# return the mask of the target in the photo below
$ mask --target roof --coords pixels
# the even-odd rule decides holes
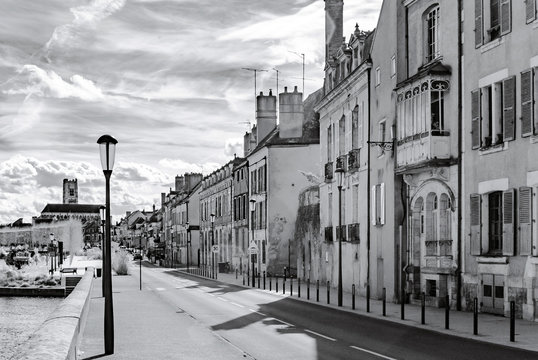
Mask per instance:
[[[101,205],[85,204],[47,204],[41,213],[79,213],[89,214],[89,213],[98,215]]]
[[[397,84],[396,89],[398,89],[412,83],[417,80],[430,75],[451,75],[451,70],[450,66],[442,64],[440,60],[438,60],[431,63],[426,64],[426,65],[419,68],[416,74]]]

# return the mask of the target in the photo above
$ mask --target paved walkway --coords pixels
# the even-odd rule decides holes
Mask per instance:
[[[421,306],[405,304],[405,319],[401,321],[401,305],[390,302],[386,302],[386,316],[382,316],[382,301],[370,299],[370,312],[366,312],[366,298],[357,295],[355,299],[355,310],[352,309],[352,294],[344,291],[343,298],[343,307],[337,307],[337,292],[336,288],[330,288],[328,305],[327,300],[327,287],[320,283],[319,290],[319,303],[316,298],[316,283],[310,285],[310,300],[307,299],[307,286],[306,282],[301,282],[299,291],[297,279],[287,279],[283,293],[283,278],[278,278],[278,295],[291,297],[300,301],[308,301],[346,311],[353,312],[363,315],[426,329],[450,335],[457,336],[534,351],[538,351],[538,323],[516,319],[515,324],[515,342],[510,342],[510,318],[480,313],[478,317],[478,335],[473,335],[473,313],[451,310],[449,316],[449,330],[445,330],[445,308],[425,307],[425,325],[421,325]],[[227,274],[219,273],[216,280],[249,288],[246,276],[243,283],[243,276],[239,274]],[[263,279],[260,280],[260,291],[276,291],[277,286],[274,278],[270,280],[266,278],[265,290],[263,290]],[[200,277],[198,268],[191,269],[190,274]],[[177,269],[186,273],[186,268]],[[256,279],[254,287],[258,288],[258,283]]]

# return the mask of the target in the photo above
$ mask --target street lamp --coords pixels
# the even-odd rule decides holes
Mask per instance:
[[[54,272],[55,271],[54,264],[55,251],[54,246],[55,248],[54,240],[55,242],[54,234],[52,233],[51,232],[49,236],[50,240],[50,245],[49,254],[51,254],[51,267],[50,272],[52,276]],[[54,254],[52,257],[52,253],[54,252]]]
[[[252,239],[253,244],[254,242],[254,215],[256,200],[252,199],[249,200],[249,205],[251,213],[251,219]],[[255,258],[254,254],[250,254],[251,258],[252,268],[252,287],[255,287]]]
[[[189,272],[189,240],[190,230],[189,223],[187,220],[186,225],[187,237],[186,241],[187,245],[186,244],[187,252],[186,256],[187,264],[187,272]]]
[[[102,240],[101,238],[102,259],[105,259],[105,233],[106,213],[106,207],[102,205],[101,205],[99,209],[101,221],[101,234]],[[105,294],[105,282],[103,277],[102,279],[102,295],[104,298]],[[104,269],[101,269],[101,273],[102,271]],[[100,275],[103,276],[103,274]]]
[[[112,287],[111,264],[111,243],[110,204],[110,179],[114,165],[116,145],[118,141],[110,135],[102,135],[97,141],[100,148],[100,158],[106,182],[106,211],[105,216],[106,226],[103,265],[104,269],[103,274],[103,281],[105,281],[105,293],[104,326],[105,354],[109,355],[114,353],[114,331],[113,310]]]
[[[344,175],[344,170],[341,168],[337,168],[335,171],[337,178],[337,183],[339,198],[339,206],[338,217],[339,221],[338,232],[338,238],[339,242],[338,255],[339,262],[338,267],[338,306],[342,306],[343,291],[342,284],[342,197],[341,199],[342,186]]]
[[[211,249],[212,260],[211,264],[211,268],[212,278],[216,278],[214,270],[214,255],[213,251],[214,239],[214,230],[215,214],[211,212],[210,217],[212,230]]]

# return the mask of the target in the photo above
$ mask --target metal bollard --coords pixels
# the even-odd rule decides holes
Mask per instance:
[[[327,304],[330,304],[330,283],[331,282],[327,281]]]
[[[247,285],[250,285],[250,273],[247,273]]]
[[[319,280],[317,280],[317,284],[316,295],[316,301],[319,302]]]
[[[269,278],[269,291],[272,291],[272,279],[270,275]]]
[[[286,274],[284,273],[283,283],[282,290],[283,292],[281,293],[285,294],[286,280]]]
[[[290,296],[293,296],[293,280],[294,279],[290,278]]]
[[[258,289],[260,289],[260,277],[258,273]]]
[[[300,282],[300,278],[298,278],[298,298],[302,297],[301,296],[301,289]]]
[[[473,333],[474,335],[478,335],[478,300],[476,296],[474,299],[473,319]]]
[[[421,324],[424,325],[425,323],[425,292],[422,292],[421,297]]]
[[[265,291],[266,287],[266,273],[267,272],[263,271],[263,288]]]
[[[311,299],[310,298],[310,280],[308,277],[307,282],[307,300]]]
[[[236,267],[235,272],[235,276],[237,280],[238,278],[238,270]]]
[[[450,300],[449,295],[446,295],[445,298],[445,329],[449,329],[449,320],[450,304]]]
[[[510,304],[510,342],[515,342],[515,301],[511,301]]]
[[[385,316],[386,316],[386,288],[383,288],[382,297],[382,315]]]
[[[355,284],[352,284],[352,309],[355,310]]]
[[[367,285],[366,292],[366,311],[369,312],[370,312],[370,287],[371,286]]]
[[[245,285],[245,275],[243,272],[242,279],[242,285]]]
[[[278,277],[276,277],[276,285],[275,290],[278,294]]]

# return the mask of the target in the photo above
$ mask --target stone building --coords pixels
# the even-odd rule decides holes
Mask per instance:
[[[519,1],[476,1],[463,1],[465,21],[463,27],[464,76],[465,80],[462,95],[463,104],[464,178],[464,214],[462,218],[465,255],[462,260],[463,278],[463,306],[470,309],[474,297],[478,297],[480,311],[508,315],[511,300],[516,301],[516,315],[533,321],[538,313],[538,288],[536,284],[538,269],[538,227],[535,226],[538,212],[536,197],[538,182],[538,164],[537,151],[538,115],[536,103],[538,96],[538,24],[535,0]]]
[[[249,236],[248,232],[249,228],[248,224],[249,222],[249,170],[248,163],[246,160],[233,167],[233,182],[232,186],[233,192],[233,233],[232,262],[234,268],[238,268],[241,272],[246,271],[248,263],[248,252],[247,254]]]
[[[63,204],[77,204],[78,202],[78,183],[77,179],[70,180],[66,179],[63,179]]]

